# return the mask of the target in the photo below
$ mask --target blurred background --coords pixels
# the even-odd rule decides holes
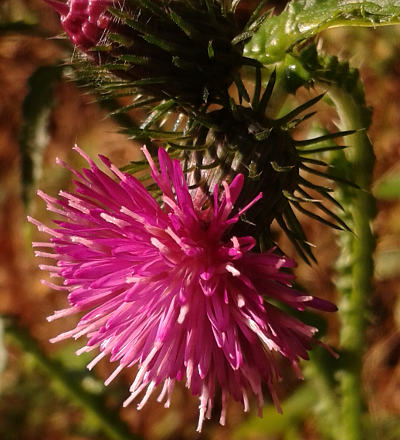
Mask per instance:
[[[252,413],[243,414],[240,404],[230,403],[226,427],[219,427],[217,417],[206,423],[202,435],[195,434],[198,399],[191,396],[183,386],[176,386],[171,407],[167,410],[151,399],[139,413],[133,405],[120,409],[135,371],[126,372],[106,390],[103,383],[113,367],[103,360],[90,375],[85,367],[90,358],[73,355],[80,343],[67,342],[51,345],[47,340],[74,326],[75,318],[47,323],[46,317],[66,306],[66,297],[39,283],[42,275],[33,256],[31,240],[40,240],[37,230],[25,221],[28,214],[44,222],[50,220],[43,203],[33,195],[37,186],[54,197],[60,189],[71,188],[70,173],[54,164],[57,155],[77,168],[84,164],[71,149],[75,142],[93,157],[100,153],[105,154],[120,167],[139,157],[138,146],[118,133],[118,126],[94,97],[68,78],[68,68],[59,69],[72,55],[67,41],[57,38],[61,33],[57,15],[41,0],[1,0],[0,5],[0,313],[5,317],[0,328],[0,438],[4,440],[67,440],[106,439],[118,434],[103,431],[100,413],[106,408],[112,423],[119,425],[122,433],[130,431],[150,440],[208,439],[267,440],[322,439],[318,425],[318,413],[310,410],[317,398],[311,381],[298,382],[287,363],[282,362],[283,378],[278,391],[285,413],[279,416],[272,405],[266,404],[263,419],[256,418],[254,401]],[[363,386],[372,438],[390,440],[400,438],[400,177],[400,30],[396,26],[373,30],[369,29],[337,28],[321,33],[319,42],[327,53],[335,54],[359,68],[364,82],[367,100],[374,110],[370,136],[375,147],[376,161],[373,191],[378,200],[378,214],[373,228],[377,236],[375,286],[371,304],[363,367]],[[299,285],[311,294],[336,300],[334,264],[336,253],[334,232],[304,218],[308,238],[315,244],[319,265],[308,266],[300,262],[296,274]],[[338,341],[337,317],[320,317],[326,342],[334,348]],[[318,120],[328,129],[334,129],[334,116],[328,106],[321,104]],[[296,255],[287,242],[283,247],[290,256]],[[76,388],[82,392],[80,399],[73,395]],[[305,376],[312,374],[304,363]]]

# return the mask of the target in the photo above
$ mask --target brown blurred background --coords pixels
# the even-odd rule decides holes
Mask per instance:
[[[47,339],[73,327],[74,319],[47,324],[46,317],[66,305],[66,298],[40,283],[41,275],[29,243],[39,235],[26,220],[27,213],[45,222],[49,218],[41,201],[33,199],[27,211],[21,200],[21,159],[18,141],[21,133],[23,100],[28,92],[27,80],[39,66],[63,61],[66,52],[59,40],[51,38],[61,33],[56,14],[41,0],[3,0],[0,4],[0,22],[14,21],[39,22],[40,26],[20,32],[1,31],[0,36],[0,312],[16,316],[38,341],[44,350],[67,365],[77,376],[82,375],[82,385],[95,394],[105,393],[102,381],[111,369],[107,362],[100,363],[94,374],[85,374],[86,358],[77,358],[73,354],[80,344],[65,343],[52,346]],[[363,386],[371,419],[381,426],[382,439],[400,438],[400,301],[400,205],[394,196],[378,202],[379,212],[374,225],[377,236],[375,291],[371,303],[368,339],[364,360]],[[5,440],[100,439],[107,438],[79,406],[72,403],[62,389],[14,341],[6,339],[0,347],[0,438]],[[370,132],[377,158],[374,179],[377,183],[388,176],[400,174],[400,30],[394,26],[378,29],[334,29],[321,34],[320,39],[324,50],[348,61],[360,69],[365,85],[367,101],[374,109],[373,123]],[[43,171],[37,186],[54,196],[59,188],[70,188],[70,174],[55,165],[57,155],[77,167],[84,164],[71,149],[75,141],[93,157],[98,153],[104,153],[120,166],[138,157],[137,146],[117,132],[118,128],[90,95],[70,81],[64,81],[56,86],[54,107],[49,120],[49,142],[44,155]],[[172,407],[167,410],[152,400],[138,413],[134,404],[120,412],[133,431],[151,440],[196,438],[197,400],[179,386],[175,390]],[[335,299],[334,271],[332,264],[338,251],[332,245],[334,234],[314,222],[305,220],[310,241],[316,243],[319,265],[310,267],[300,263],[296,273],[300,284],[312,294]],[[228,426],[222,429],[215,420],[206,424],[201,439],[279,440],[283,434],[263,434],[262,424],[253,423],[253,415],[243,415],[240,405],[231,403],[228,414]],[[120,377],[106,392],[106,404],[117,409],[126,396],[129,382],[135,376],[133,372]],[[312,413],[304,415],[297,419],[293,439],[319,439]],[[300,385],[286,365],[282,365],[287,372],[278,394],[283,399]],[[331,318],[325,340],[334,347],[338,339],[336,318]],[[322,104],[320,116],[330,130],[334,127],[329,109]],[[287,245],[286,251],[294,256],[293,250]]]

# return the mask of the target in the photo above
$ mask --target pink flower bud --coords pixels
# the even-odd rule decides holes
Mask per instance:
[[[107,8],[113,5],[113,0],[69,0],[65,3],[55,0],[44,0],[60,14],[61,18],[61,23],[68,36],[73,43],[82,50],[85,51],[97,45],[101,39],[110,22],[111,18],[106,12]]]

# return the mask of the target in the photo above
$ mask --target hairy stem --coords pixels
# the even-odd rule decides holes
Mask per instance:
[[[338,195],[348,215],[347,222],[353,233],[342,233],[340,240],[340,255],[338,263],[338,273],[337,286],[341,294],[341,303],[339,309],[341,324],[340,340],[342,356],[342,364],[338,375],[341,391],[341,423],[342,429],[341,440],[360,440],[364,438],[361,420],[363,408],[363,399],[361,385],[362,358],[365,345],[365,332],[367,321],[367,311],[372,289],[374,238],[371,228],[371,222],[375,215],[375,203],[370,191],[370,185],[374,162],[374,155],[372,146],[365,130],[370,124],[370,113],[365,104],[363,91],[360,82],[353,93],[336,86],[330,87],[327,92],[334,103],[340,119],[340,130],[361,129],[357,133],[344,139],[349,147],[346,151],[345,163],[341,163],[351,174],[351,178],[361,189],[355,190],[343,187],[339,188]],[[335,165],[341,167],[339,158]]]

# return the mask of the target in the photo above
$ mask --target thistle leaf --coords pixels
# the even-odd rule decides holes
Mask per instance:
[[[373,27],[396,24],[400,24],[400,0],[345,1],[341,0],[292,0],[279,16],[272,17],[265,21],[245,47],[245,55],[250,56],[265,64],[272,64],[283,60],[290,49],[297,44],[316,35],[323,30],[331,27],[346,26],[356,26]]]

